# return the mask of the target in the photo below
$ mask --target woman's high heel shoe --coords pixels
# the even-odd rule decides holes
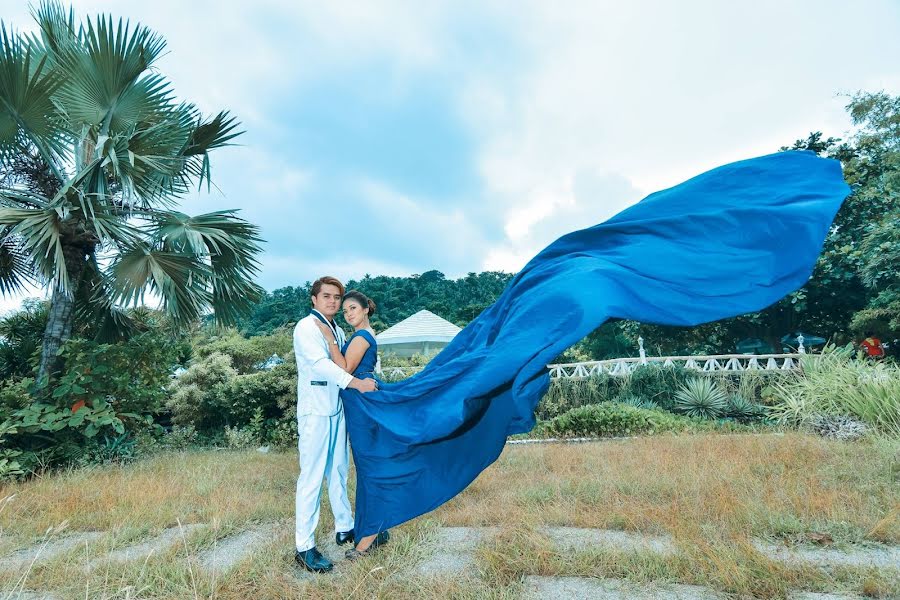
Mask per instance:
[[[372,555],[377,548],[387,543],[391,536],[387,530],[379,533],[369,546],[364,550],[361,551],[354,547],[345,552],[345,558],[350,561],[354,561],[364,557]]]
[[[347,550],[345,553],[345,557],[347,560],[352,562],[370,555],[374,553],[373,550],[375,549],[371,546],[363,551],[358,551],[355,547]]]

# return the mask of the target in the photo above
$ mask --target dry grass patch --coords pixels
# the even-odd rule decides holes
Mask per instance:
[[[161,455],[134,464],[72,471],[1,488],[0,497],[16,496],[0,507],[0,547],[12,548],[40,540],[47,528],[68,520],[70,531],[108,531],[106,535],[83,549],[31,568],[25,588],[55,590],[64,598],[424,598],[514,598],[521,594],[524,575],[616,577],[641,582],[677,582],[708,586],[725,592],[781,599],[791,589],[822,591],[842,589],[884,597],[900,593],[896,572],[846,568],[826,570],[773,563],[751,546],[754,536],[806,541],[818,534],[830,535],[837,544],[877,541],[899,543],[897,466],[898,444],[884,439],[845,444],[802,435],[728,436],[727,435],[642,438],[585,445],[512,446],[464,493],[428,517],[398,528],[384,552],[355,564],[341,563],[339,576],[302,576],[292,564],[292,523],[297,465],[295,453],[203,452]],[[431,553],[434,530],[438,526],[499,526],[500,536],[480,543],[472,578],[416,576],[415,565]],[[680,552],[671,556],[585,547],[574,552],[558,551],[540,528],[548,526],[596,527],[670,536]],[[199,569],[199,556],[224,536],[271,521],[285,523],[272,540],[227,573],[218,576]],[[132,563],[102,562],[90,570],[85,567],[109,552],[178,523],[206,523],[210,527],[193,532],[167,551]],[[13,589],[21,573],[0,572],[0,590]],[[331,536],[331,517],[324,508],[318,535]]]
[[[720,435],[642,438],[581,446],[551,445],[512,447],[463,494],[446,505],[436,513],[446,525],[460,526],[537,524],[622,529],[667,535],[695,525],[732,535],[801,538],[815,532],[830,534],[836,542],[878,541],[900,543],[900,522],[896,513],[900,502],[896,477],[890,470],[898,455],[899,443],[881,440],[850,444],[796,434],[779,435],[737,436]]]
[[[111,530],[125,528],[142,532],[157,531],[181,523],[210,523],[237,524],[249,521],[269,521],[292,518],[297,467],[296,456],[289,453],[266,455],[255,452],[204,452],[164,454],[128,465],[91,468],[46,476],[24,483],[8,485],[0,488],[0,497],[14,496],[0,516],[0,531],[39,539],[48,528],[67,522],[71,531]]]

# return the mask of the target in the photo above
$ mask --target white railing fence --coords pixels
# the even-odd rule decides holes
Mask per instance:
[[[616,376],[627,376],[641,365],[660,364],[665,367],[679,367],[704,373],[753,371],[764,372],[788,371],[800,368],[800,359],[805,353],[803,336],[798,336],[798,353],[766,354],[733,354],[690,356],[671,356],[655,357],[647,356],[643,344],[643,338],[639,338],[639,357],[634,357],[548,365],[551,378],[563,378],[576,379],[605,374]],[[424,367],[382,367],[380,375],[390,378],[404,378],[421,371]]]

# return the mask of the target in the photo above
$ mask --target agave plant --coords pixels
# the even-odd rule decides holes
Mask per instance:
[[[647,409],[659,409],[659,405],[653,401],[639,396],[632,395],[628,395],[621,398],[616,399],[617,402],[638,408]]]
[[[209,153],[239,136],[238,123],[226,111],[205,119],[193,104],[175,101],[171,85],[153,66],[165,48],[165,41],[149,29],[104,16],[80,24],[56,2],[44,2],[33,13],[39,32],[26,37],[0,26],[0,293],[15,293],[30,284],[50,289],[52,296],[42,343],[39,381],[54,369],[58,348],[70,337],[76,316],[106,325],[96,329],[112,336],[127,334],[130,321],[121,308],[141,302],[147,293],[160,300],[164,311],[178,324],[188,324],[211,310],[219,323],[230,323],[262,294],[253,280],[258,271],[259,229],[236,216],[234,211],[220,211],[193,217],[174,210],[178,198],[197,185],[210,182]]]
[[[744,423],[756,420],[762,417],[765,413],[765,409],[760,405],[750,401],[740,395],[736,394],[731,396],[728,400],[726,408],[726,416],[734,419],[740,422]]]
[[[727,396],[710,378],[694,378],[687,381],[675,394],[676,406],[677,410],[689,416],[711,419],[716,419],[723,415],[727,408]]]

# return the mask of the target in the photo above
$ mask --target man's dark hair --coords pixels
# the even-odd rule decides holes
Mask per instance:
[[[337,278],[330,276],[324,276],[316,280],[313,284],[311,290],[311,297],[315,297],[320,293],[322,286],[327,284],[336,286],[339,290],[342,297],[344,296],[345,290],[344,285]]]

